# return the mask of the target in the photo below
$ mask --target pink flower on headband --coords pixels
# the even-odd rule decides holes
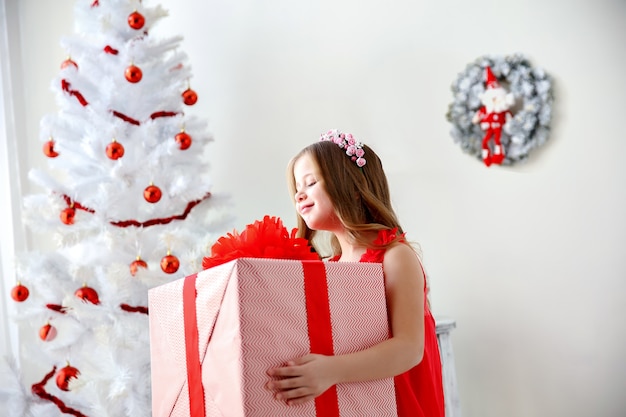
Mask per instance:
[[[365,153],[362,143],[355,140],[351,134],[345,134],[336,129],[332,129],[325,133],[321,134],[320,141],[330,141],[338,145],[340,149],[345,149],[347,155],[355,162],[358,167],[363,167],[366,163],[366,159],[363,157]]]

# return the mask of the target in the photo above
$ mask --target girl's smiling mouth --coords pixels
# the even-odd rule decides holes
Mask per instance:
[[[310,204],[302,205],[299,210],[301,215],[304,214],[309,211],[313,207],[313,203],[308,203]]]

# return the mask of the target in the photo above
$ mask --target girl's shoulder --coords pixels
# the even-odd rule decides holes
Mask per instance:
[[[384,254],[382,261],[384,274],[385,274],[386,283],[394,282],[393,287],[399,282],[414,282],[427,293],[426,274],[419,257],[414,248],[407,243],[392,245]]]
[[[410,244],[403,240],[401,243],[391,245],[384,252],[383,260],[387,263],[401,263],[403,264],[408,263],[416,265],[420,265],[421,263],[418,255],[414,248]]]

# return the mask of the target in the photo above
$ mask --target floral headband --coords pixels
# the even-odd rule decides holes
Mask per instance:
[[[363,157],[365,152],[363,149],[363,144],[355,140],[351,134],[345,134],[336,129],[332,129],[325,133],[321,134],[320,141],[330,141],[338,145],[340,149],[345,149],[346,154],[355,162],[358,167],[363,167],[366,163],[366,159]]]

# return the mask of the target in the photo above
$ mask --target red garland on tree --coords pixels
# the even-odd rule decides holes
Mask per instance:
[[[29,292],[28,288],[24,286],[18,281],[16,286],[12,289],[11,293],[11,297],[17,302],[21,302],[25,301],[28,297],[29,296]]]
[[[124,150],[125,152],[123,145],[118,142],[114,139],[112,139],[112,142],[107,145],[106,149],[106,153],[109,158],[113,160],[116,160],[124,156]]]
[[[125,77],[129,82],[134,83],[138,83],[142,78],[142,73],[141,69],[133,64],[130,65],[130,66],[126,68],[125,73]]]
[[[58,152],[55,151],[54,147],[55,143],[53,139],[51,138],[46,142],[44,143],[43,148],[43,152],[46,156],[50,158],[54,158],[58,156]]]
[[[72,203],[72,206],[69,207],[61,211],[60,216],[61,221],[65,224],[70,225],[74,224],[76,212],[74,207]]]
[[[120,52],[119,51],[113,48],[109,45],[106,45],[104,48],[104,52],[105,52],[112,55],[116,55]]]
[[[160,188],[156,186],[151,183],[144,191],[144,196],[145,200],[153,204],[157,202],[161,199],[162,195]]]
[[[69,391],[69,384],[71,380],[77,378],[80,373],[77,368],[73,367],[68,363],[65,367],[60,369],[56,377],[56,383],[59,388],[64,391]]]
[[[51,323],[47,323],[39,329],[39,337],[44,341],[49,341],[53,340],[56,336],[57,332],[56,328],[51,325],[49,324]]]
[[[51,310],[62,314],[66,314],[68,308],[61,305],[49,303],[47,305],[46,303],[46,308],[50,309]]]
[[[182,94],[184,104],[189,105],[189,106],[193,105],[197,102],[198,98],[197,93],[193,90],[189,88],[187,88]]]
[[[67,92],[67,93],[76,97],[76,98],[82,106],[85,106],[89,104],[79,91],[71,89],[71,85],[67,80],[63,79],[62,81],[61,79],[61,86],[63,90]]]
[[[179,148],[182,150],[186,150],[187,149],[191,146],[192,140],[191,136],[184,131],[184,129],[181,129],[181,132],[176,135],[175,138],[176,142],[179,144]]]
[[[138,256],[137,256],[136,260],[133,261],[130,265],[130,272],[132,276],[135,276],[137,272],[138,268],[148,269],[147,268],[147,263]]]
[[[171,254],[171,253],[168,249],[167,255],[163,257],[160,264],[162,269],[165,273],[171,274],[175,273],[179,269],[180,263],[177,257]]]
[[[128,16],[128,23],[130,27],[136,30],[142,29],[145,23],[145,19],[144,16],[135,10],[135,11]]]
[[[76,296],[86,302],[89,302],[95,305],[99,305],[99,299],[98,294],[93,288],[89,287],[84,283],[83,286],[75,291],[75,296]]]

